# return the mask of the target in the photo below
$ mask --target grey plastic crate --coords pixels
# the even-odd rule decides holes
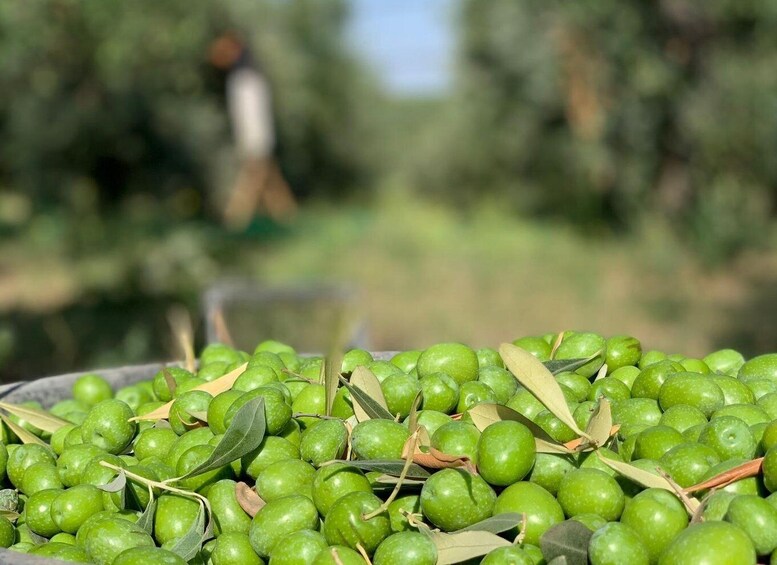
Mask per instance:
[[[72,373],[44,378],[37,380],[7,384],[0,386],[0,400],[12,403],[19,403],[32,400],[40,402],[44,407],[49,407],[60,400],[71,397],[72,385],[79,376],[89,373],[97,373],[110,382],[114,390],[140,381],[149,379],[164,366],[168,366],[175,363],[160,363],[155,363]],[[50,565],[64,562],[57,560],[19,553],[0,548],[0,565]],[[390,359],[396,352],[373,352],[374,359]]]

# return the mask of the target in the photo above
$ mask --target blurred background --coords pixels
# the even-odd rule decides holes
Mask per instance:
[[[777,349],[777,7],[771,2],[707,0],[565,2],[554,0],[225,0],[221,2],[38,0],[0,3],[0,380],[169,358],[172,342],[166,316],[171,305],[183,304],[195,315],[202,312],[202,292],[222,280],[248,280],[267,289],[342,284],[354,291],[373,349],[419,348],[438,341],[462,340],[476,347],[565,328],[638,336],[646,347],[697,356],[726,345],[751,355]],[[225,221],[222,211],[241,170],[225,90],[229,72],[213,62],[213,42],[228,32],[241,39],[272,90],[278,172],[293,192],[296,214],[258,210],[238,226]],[[331,331],[309,308],[287,325],[301,333],[317,323],[323,340]],[[256,313],[256,327],[273,338],[270,314]]]

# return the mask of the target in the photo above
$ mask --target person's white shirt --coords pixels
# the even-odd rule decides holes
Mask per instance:
[[[249,67],[235,69],[228,74],[226,88],[227,104],[236,144],[237,150],[241,157],[256,158],[267,158],[272,155],[275,143],[275,136],[272,115],[272,104],[269,86],[264,76],[256,70]]]

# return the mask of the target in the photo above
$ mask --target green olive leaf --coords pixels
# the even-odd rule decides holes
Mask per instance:
[[[151,535],[153,532],[153,526],[157,504],[157,500],[151,497],[146,507],[137,520],[136,524]]]
[[[47,432],[53,433],[63,426],[70,423],[65,420],[57,417],[39,409],[0,402],[0,408],[17,417],[25,420],[35,427]]]
[[[512,344],[505,343],[500,346],[499,352],[507,368],[523,386],[537,398],[551,413],[568,426],[579,436],[587,437],[586,433],[579,429],[568,406],[560,386],[553,375],[538,359],[528,352]]]
[[[200,550],[205,539],[206,535],[206,509],[202,501],[198,500],[200,507],[197,515],[195,519],[187,532],[176,541],[169,549],[178,555],[187,562],[194,558]]]
[[[340,372],[342,365],[343,353],[332,353],[325,359],[324,368],[325,403],[326,409],[325,415],[331,416],[332,409],[335,397],[339,384]]]
[[[376,471],[386,475],[399,476],[405,465],[405,460],[401,459],[395,460],[357,460],[349,461],[348,464],[363,470]],[[419,465],[411,463],[408,469],[406,476],[412,479],[425,479],[431,476],[431,473]]]
[[[113,493],[119,492],[123,490],[127,485],[127,481],[126,474],[121,470],[114,479],[108,483],[101,485],[97,485],[97,488],[106,492]]]
[[[418,409],[420,405],[423,398],[422,390],[419,390],[413,400],[410,411],[408,417],[408,430],[411,435],[417,430],[418,426]]]
[[[572,372],[590,362],[595,356],[585,358],[563,359],[557,360],[555,359],[543,362],[543,365],[554,375],[558,375],[559,373],[568,371]]]
[[[19,495],[17,490],[13,489],[2,489],[0,492],[0,510],[15,512],[19,509]]]
[[[11,420],[11,418],[4,414],[0,413],[0,419],[9,429],[12,432],[25,444],[36,444],[44,446],[50,449],[49,445],[34,434],[23,428]]]
[[[573,520],[568,520],[555,525],[546,531],[540,538],[540,545],[543,555],[549,562],[562,556],[568,565],[588,565],[588,547],[593,531],[580,522]]]
[[[395,419],[388,409],[386,401],[378,380],[373,373],[363,366],[359,366],[352,372],[350,382],[340,376],[340,380],[350,393],[353,403],[353,409],[359,422],[371,419]]]
[[[0,516],[1,516],[7,519],[12,522],[18,519],[20,515],[18,512],[9,510],[1,509],[0,510]]]
[[[531,431],[535,438],[539,438],[549,442],[554,442],[550,435],[539,426],[524,415],[506,406],[492,403],[482,403],[474,406],[468,412],[474,425],[482,432],[489,426],[494,423],[505,420],[516,421],[524,425]]]
[[[178,479],[196,476],[231,463],[257,448],[264,438],[266,427],[264,397],[258,396],[249,401],[238,410],[228,428],[208,459]]]
[[[339,312],[335,329],[332,333],[331,342],[327,356],[325,358],[323,366],[324,372],[323,379],[323,383],[325,387],[325,404],[326,410],[325,415],[330,416],[338,386],[342,370],[342,364],[344,355],[343,350],[346,344],[352,323],[352,317],[344,310]]]
[[[485,555],[497,548],[512,546],[510,542],[496,535],[486,531],[462,531],[455,533],[447,533],[432,531],[429,536],[437,549],[438,556],[437,565],[445,565],[457,563]]]
[[[395,485],[399,483],[399,479],[397,476],[386,474],[382,474],[375,478],[375,482],[384,485]],[[407,477],[402,481],[402,487],[417,486],[423,486],[427,479],[418,479]]]
[[[613,422],[610,403],[603,395],[599,400],[586,429],[586,433],[592,438],[594,445],[598,447],[603,446],[610,436]]]
[[[177,388],[177,383],[174,378],[171,374],[167,369],[168,368],[163,368],[162,371],[163,375],[166,385],[171,397],[175,397],[175,395]]]
[[[196,420],[203,423],[208,423],[207,416],[207,411],[198,411],[194,410],[184,409],[186,413]]]
[[[25,533],[31,538],[33,544],[37,545],[41,545],[45,544],[49,542],[48,538],[46,538],[29,530]]]
[[[658,488],[670,492],[679,498],[691,516],[698,510],[700,503],[697,499],[688,497],[679,486],[666,476],[661,476],[661,470],[657,469],[660,474],[655,474],[624,462],[604,457],[597,451],[595,452],[600,461],[623,476],[640,485],[646,488]]]
[[[485,531],[494,534],[498,534],[509,530],[516,527],[521,523],[523,516],[519,513],[503,513],[491,517],[461,529],[452,533],[457,533],[467,531]]]

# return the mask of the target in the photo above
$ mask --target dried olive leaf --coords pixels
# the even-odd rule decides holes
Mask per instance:
[[[599,400],[586,429],[586,433],[591,437],[596,446],[602,446],[609,438],[613,423],[610,403],[603,395]]]
[[[518,526],[522,520],[522,514],[518,513],[503,513],[491,517],[461,529],[453,533],[468,531],[485,531],[494,534],[498,534],[509,530]]]
[[[36,444],[44,446],[50,449],[49,445],[34,434],[23,428],[11,420],[7,415],[0,413],[0,419],[9,429],[12,432],[25,444]]]
[[[536,357],[524,350],[512,344],[505,343],[500,346],[499,352],[506,366],[519,382],[541,402],[551,413],[568,426],[579,436],[586,436],[585,432],[579,429],[568,406],[560,386],[553,375]]]
[[[148,533],[153,534],[153,526],[157,504],[157,500],[151,497],[146,507],[137,520],[136,524]]]
[[[462,531],[455,533],[447,533],[432,531],[429,535],[437,550],[438,556],[437,565],[445,565],[457,563],[485,555],[497,548],[512,546],[510,542],[496,535],[486,531]]]
[[[205,540],[207,510],[202,502],[198,500],[200,508],[195,519],[187,532],[176,541],[169,549],[178,555],[187,562],[194,558],[200,550]]]
[[[473,474],[477,474],[476,468],[472,461],[467,456],[461,455],[450,455],[430,446],[428,453],[417,451],[413,454],[413,462],[425,467],[436,469],[451,468],[463,468]]]
[[[248,364],[244,363],[218,379],[204,383],[191,390],[202,390],[208,392],[214,397],[220,393],[225,391],[231,389],[237,379],[246,369]],[[146,414],[130,418],[131,421],[144,420],[159,420],[168,418],[170,409],[174,401],[170,401],[162,406]]]
[[[399,476],[403,469],[405,464],[405,460],[401,459],[395,460],[357,460],[349,461],[348,464],[363,470],[376,471],[380,472],[386,475]],[[413,479],[425,479],[432,475],[426,469],[416,464],[410,464],[406,477]]]
[[[563,557],[568,565],[588,565],[588,547],[593,531],[580,522],[573,520],[567,520],[552,527],[543,534],[540,539],[540,545],[543,555],[549,562],[559,557]]]
[[[360,366],[352,372],[350,382],[341,377],[340,381],[350,392],[353,403],[353,408],[358,421],[364,421],[370,419],[395,419],[389,411],[378,380],[373,373],[364,367]]]
[[[246,513],[253,518],[266,503],[255,491],[244,482],[238,482],[235,487],[235,491],[237,502]]]
[[[251,399],[238,410],[224,434],[207,460],[196,467],[180,478],[186,478],[196,476],[229,464],[257,448],[264,438],[266,427],[264,397],[258,396]]]
[[[61,427],[70,424],[65,420],[57,417],[43,410],[1,402],[0,403],[0,408],[19,418],[24,419],[32,425],[39,429],[50,433],[54,433]]]

